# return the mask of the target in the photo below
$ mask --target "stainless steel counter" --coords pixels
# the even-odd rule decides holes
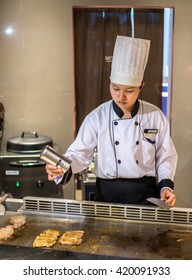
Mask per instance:
[[[0,258],[3,259],[7,258],[40,259],[40,255],[44,259],[138,259],[153,259],[157,260],[176,259],[192,259],[192,228],[191,224],[183,224],[167,223],[155,221],[150,221],[135,219],[112,218],[98,216],[80,215],[78,211],[75,216],[72,209],[95,206],[93,202],[87,202],[67,201],[59,199],[54,199],[55,204],[60,205],[58,213],[53,209],[49,209],[50,202],[45,199],[30,200],[30,196],[26,203],[34,202],[31,207],[31,211],[21,208],[19,212],[9,211],[3,216],[0,217],[0,227],[4,226],[9,223],[9,217],[23,213],[27,216],[27,221],[26,226],[15,231],[15,235],[10,240],[4,241],[0,241]],[[47,228],[60,230],[63,233],[68,230],[84,230],[83,242],[78,246],[59,245],[58,242],[53,248],[43,249],[33,248],[33,242],[36,236],[42,231]],[[38,211],[32,209],[37,203]],[[152,207],[150,209],[156,213],[156,209]],[[167,211],[163,211],[164,215],[166,216]],[[61,213],[63,208],[66,213]],[[118,207],[118,205],[112,205],[112,207]],[[132,207],[131,210],[136,208]],[[10,250],[12,255],[9,254]]]

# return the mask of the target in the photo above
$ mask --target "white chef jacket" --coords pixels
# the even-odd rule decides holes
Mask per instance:
[[[158,182],[164,179],[173,181],[176,169],[177,161],[178,157],[173,143],[170,136],[169,124],[165,116],[159,108],[147,102],[139,100],[137,102],[137,108],[136,112],[132,113],[132,118],[122,119],[123,114],[121,110],[113,100],[111,100],[102,104],[86,116],[80,128],[75,141],[71,144],[66,153],[72,161],[71,167],[74,174],[82,171],[89,166],[93,158],[95,149],[97,149],[97,160],[93,171],[96,176],[104,179],[127,178],[140,178],[144,176],[157,176]]]

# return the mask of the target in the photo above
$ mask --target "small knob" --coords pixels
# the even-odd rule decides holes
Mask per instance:
[[[44,187],[44,182],[40,180],[39,179],[36,183],[37,187],[41,188]]]

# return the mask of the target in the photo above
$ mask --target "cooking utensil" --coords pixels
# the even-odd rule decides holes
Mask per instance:
[[[36,134],[38,133],[36,132],[23,132],[21,136],[9,138],[7,142],[7,151],[15,153],[21,153],[25,154],[32,153],[30,154],[36,153],[40,153],[46,145],[48,145],[53,146],[53,142],[51,138],[46,136]]]
[[[10,195],[7,194],[3,195],[1,198],[0,196],[0,216],[3,216],[5,213],[5,209],[4,205],[1,204],[1,203],[5,201],[9,196]]]
[[[162,201],[162,200],[157,198],[151,197],[152,198],[147,198],[147,202],[148,201],[156,205],[156,206],[160,206],[158,207],[168,210],[170,210],[170,206],[164,201]]]
[[[49,164],[53,165],[59,168],[63,169],[64,173],[65,172],[69,169],[71,162],[68,158],[58,153],[51,147],[47,145],[43,150],[40,155],[40,159],[44,161]]]

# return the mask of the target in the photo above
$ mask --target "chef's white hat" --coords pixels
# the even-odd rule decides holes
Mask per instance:
[[[112,63],[111,74],[110,78],[112,83],[133,86],[140,86],[143,80],[144,73],[148,58],[149,51],[150,47],[150,41],[142,39],[134,38],[123,36],[117,36],[117,37],[114,49]]]

